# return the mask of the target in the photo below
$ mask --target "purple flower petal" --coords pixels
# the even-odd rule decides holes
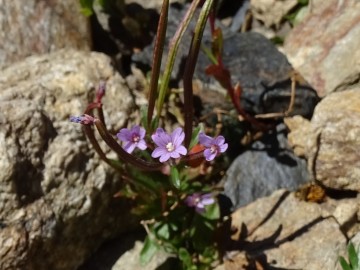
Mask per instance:
[[[146,133],[145,129],[144,128],[140,128],[139,133],[140,138],[143,139],[145,137]]]
[[[171,135],[171,140],[175,146],[176,147],[180,146],[184,140],[185,135],[181,128],[176,128]]]
[[[202,132],[199,135],[199,143],[205,146],[206,147],[211,147],[213,140],[212,138],[206,135]]]
[[[130,142],[128,142],[128,144],[127,142],[123,148],[126,152],[131,153],[133,152],[136,146],[134,143]]]
[[[187,153],[187,149],[183,146],[181,145],[176,148],[176,152],[177,152],[182,155],[186,155]]]
[[[137,143],[137,147],[141,150],[145,150],[147,148],[147,144],[146,144],[145,140],[141,139],[143,140],[141,140]]]
[[[218,155],[226,151],[228,147],[228,143],[225,143],[225,139],[223,136],[219,136],[215,138],[214,139],[208,136],[203,133],[199,133],[199,140],[200,144],[204,145],[207,149],[204,150],[204,156],[207,161],[211,161],[212,160]]]
[[[220,146],[220,152],[222,153],[226,151],[228,147],[228,144],[226,143]]]
[[[204,156],[207,161],[212,161],[216,156],[217,152],[212,152],[210,148],[208,148],[204,150]]]
[[[214,139],[214,144],[218,145],[219,146],[224,144],[225,142],[225,138],[223,136],[219,136]]]
[[[117,135],[118,139],[124,142],[132,140],[131,139],[131,131],[125,128],[121,129]]]
[[[214,200],[212,193],[200,195],[199,193],[195,193],[193,194],[188,196],[184,201],[187,206],[191,207],[195,207],[195,211],[199,213],[203,213],[205,210],[205,206],[208,205],[215,203],[215,198]]]
[[[162,161],[162,163],[167,161],[168,159],[169,161],[170,156],[171,156],[169,152],[167,152],[162,155],[161,156],[159,160],[161,163]]]
[[[205,198],[202,197],[201,199],[201,203],[204,205],[210,205],[214,203],[215,201],[215,199],[213,197]]]
[[[181,128],[175,129],[171,135],[167,134],[162,128],[158,128],[155,133],[151,136],[154,142],[157,146],[153,152],[152,157],[156,158],[160,157],[160,162],[164,162],[171,158],[180,158],[180,155],[186,155],[187,151],[185,147],[181,145],[184,139],[184,133]]]
[[[159,128],[155,131],[157,132],[151,136],[153,141],[154,141],[157,146],[160,146],[165,147],[171,140],[170,136],[161,128]]]
[[[168,150],[167,152],[166,148],[159,147],[157,148],[153,151],[151,155],[153,158],[157,158],[168,153]]]
[[[169,152],[171,158],[175,158],[175,159],[180,157],[180,154],[176,151],[171,151],[173,152]]]
[[[135,125],[130,129],[124,128],[120,130],[117,134],[117,138],[121,141],[123,142],[123,147],[128,153],[132,153],[136,147],[144,151],[147,147],[146,143],[143,139],[145,136],[145,129],[137,125]]]

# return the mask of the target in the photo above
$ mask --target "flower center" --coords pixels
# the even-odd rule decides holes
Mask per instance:
[[[141,137],[137,134],[133,134],[132,137],[132,142],[136,143],[139,142],[140,138]]]
[[[217,145],[211,145],[210,149],[211,153],[215,153],[218,149]]]
[[[166,148],[168,152],[172,152],[174,149],[175,148],[172,142],[168,142],[170,143],[167,143]]]

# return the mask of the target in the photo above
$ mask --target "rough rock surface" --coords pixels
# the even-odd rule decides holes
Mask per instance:
[[[118,129],[126,120],[127,116],[134,105],[133,99],[123,80],[111,66],[110,59],[101,54],[81,52],[67,49],[41,56],[33,56],[0,71],[0,221],[0,269],[76,269],[89,254],[105,239],[126,231],[133,220],[126,209],[130,208],[126,201],[112,198],[121,185],[120,178],[105,163],[101,162],[85,138],[80,125],[68,122],[69,116],[82,114],[86,105],[94,96],[94,89],[100,80],[107,80],[107,93],[103,100],[108,123],[112,123],[111,129]]]
[[[67,0],[55,0],[51,1],[33,0],[22,1],[18,0],[12,1],[0,0],[0,67],[10,64],[31,55],[47,53],[62,48],[72,48],[85,50],[89,50],[91,43],[91,39],[89,25],[85,16],[80,13],[80,8],[79,1]]]
[[[257,200],[251,204],[237,210],[232,216],[232,228],[239,230],[234,234],[232,245],[246,251],[251,258],[260,262],[264,269],[299,269],[308,270],[341,269],[338,263],[338,255],[345,255],[346,245],[346,239],[340,229],[337,221],[330,213],[323,210],[321,205],[306,202],[298,200],[293,194],[283,190],[279,190],[268,197]],[[234,251],[233,257],[240,255]],[[228,269],[243,269],[241,267]],[[232,259],[224,264],[231,263]]]
[[[288,144],[286,137],[285,125],[279,125],[277,131],[266,135],[260,140],[256,142],[248,149],[241,154],[233,161],[224,178],[224,194],[230,198],[234,206],[234,210],[257,199],[268,195],[280,188],[285,188],[294,190],[309,180],[309,176],[307,170],[306,161],[296,156],[293,152]]]
[[[360,70],[360,52],[359,48],[360,44],[360,2],[356,0],[339,1],[335,0],[326,1],[316,0],[311,2],[310,11],[306,18],[298,25],[293,30],[288,36],[285,41],[285,52],[290,62],[310,84],[318,92],[319,96],[323,96],[331,92],[348,88],[355,84],[359,84]]]
[[[328,187],[338,189],[347,189],[360,191],[360,132],[359,124],[360,114],[360,88],[330,94],[319,103],[315,110],[314,115],[310,123],[298,117],[293,120],[287,120],[290,129],[289,140],[290,144],[295,147],[307,157],[309,168],[316,179]]]
[[[257,19],[261,21],[268,27],[273,26],[273,25],[278,26],[281,21],[286,14],[293,8],[297,5],[298,1],[296,0],[251,0],[251,9],[253,16]]]

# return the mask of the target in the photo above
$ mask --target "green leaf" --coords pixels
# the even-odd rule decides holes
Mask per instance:
[[[144,243],[143,247],[140,254],[140,263],[143,265],[147,264],[152,258],[158,250],[159,248],[158,244],[155,241],[151,240],[149,236],[147,236]]]
[[[170,229],[169,224],[165,223],[166,224],[160,224],[159,228],[157,229],[156,233],[159,239],[160,238],[168,240],[170,237]]]
[[[181,185],[180,176],[179,178],[179,173],[176,167],[172,166],[174,167],[171,167],[170,175],[172,184],[175,186],[173,187],[179,188]]]
[[[349,260],[353,269],[358,269],[358,264],[359,264],[357,252],[355,248],[353,243],[350,242],[348,246],[348,250]]]
[[[80,0],[81,10],[82,13],[86,16],[87,16],[87,17],[92,15],[93,13],[93,6],[94,0]]]
[[[180,248],[178,254],[178,255],[180,259],[183,263],[183,264],[187,266],[187,268],[191,267],[192,263],[192,261],[190,253],[184,248]]]
[[[165,98],[168,92],[168,87],[175,60],[180,44],[180,42],[185,33],[185,31],[188,27],[189,24],[197,9],[200,0],[194,0],[189,7],[183,18],[180,22],[179,26],[169,45],[168,54],[165,66],[161,84],[160,85],[157,102],[157,107],[158,119],[162,111],[163,103],[164,105]]]
[[[136,180],[135,183],[141,186],[154,193],[157,193],[159,188],[159,183],[154,180],[155,179],[154,175],[152,178],[152,174],[147,173],[139,170],[138,169],[131,166],[128,167],[128,172],[131,177]],[[159,177],[157,174],[156,177]]]
[[[352,270],[352,269],[349,264],[348,264],[344,258],[345,257],[340,256],[339,259],[340,264],[343,269],[344,270]]]
[[[197,127],[196,127],[193,131],[190,143],[189,148],[190,149],[195,146],[198,142],[198,136],[200,132],[203,129],[201,128],[203,127],[199,126]]]
[[[218,220],[220,217],[220,208],[217,202],[214,203],[210,205],[206,206],[206,211],[201,215],[208,219],[211,220]]]

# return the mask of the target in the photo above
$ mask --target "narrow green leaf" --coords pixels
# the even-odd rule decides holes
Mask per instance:
[[[344,270],[353,270],[350,266],[346,261],[344,258],[345,257],[340,256],[339,259],[340,264],[343,269]]]
[[[199,126],[197,127],[196,127],[193,131],[190,143],[189,148],[190,149],[195,146],[198,142],[198,136],[200,132],[203,129],[201,128],[203,127]]]
[[[174,186],[174,187],[179,188],[181,185],[180,176],[179,178],[179,173],[176,167],[172,166],[171,169],[170,174],[171,172],[170,178],[171,176],[171,181]]]
[[[149,236],[147,236],[144,243],[143,247],[140,253],[140,263],[143,265],[147,264],[152,258],[158,250],[159,248],[158,244],[154,241],[151,240]]]
[[[353,269],[358,269],[358,263],[359,263],[358,259],[358,255],[353,243],[350,242],[348,246],[348,250],[349,260]]]
[[[189,8],[181,22],[175,34],[170,43],[168,56],[167,59],[162,80],[160,87],[157,104],[157,108],[158,118],[160,117],[161,111],[164,103],[165,97],[168,91],[168,87],[175,60],[180,43],[181,40],[195,12],[198,5],[201,0],[193,0]]]

